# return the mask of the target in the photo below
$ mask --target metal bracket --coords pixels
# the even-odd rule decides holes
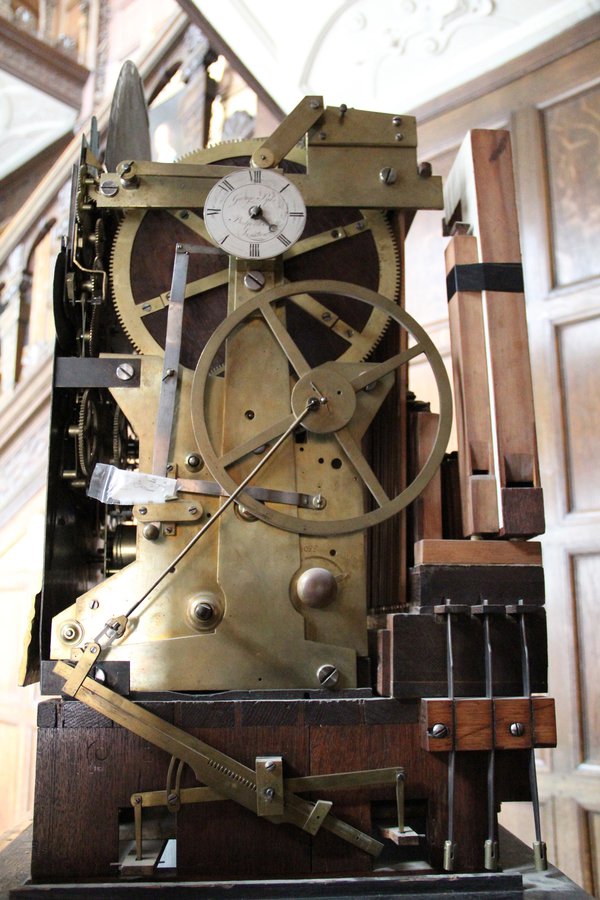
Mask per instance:
[[[255,766],[256,770],[257,804],[257,816],[278,816],[284,814],[283,760],[281,756],[262,756],[256,758]]]

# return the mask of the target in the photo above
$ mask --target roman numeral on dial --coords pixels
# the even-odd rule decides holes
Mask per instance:
[[[278,239],[283,245],[287,247],[290,246],[291,242],[285,235],[281,234],[279,236],[278,234]]]
[[[260,245],[257,243],[249,243],[249,252],[250,258],[260,258]]]

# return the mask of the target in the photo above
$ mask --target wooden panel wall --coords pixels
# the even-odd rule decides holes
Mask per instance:
[[[22,651],[28,631],[31,602],[41,583],[43,522],[44,518],[44,493],[40,492],[25,509],[0,531],[0,615],[3,625],[0,637],[0,653],[2,660],[0,671],[0,753],[2,761],[0,768],[0,834],[21,823],[26,824],[33,807],[33,784],[35,760],[36,710],[39,693],[36,685],[26,688],[18,687]]]
[[[538,762],[544,836],[548,844],[549,857],[589,891],[600,896],[600,644],[598,622],[600,615],[600,250],[600,16],[589,19],[587,41],[576,46],[565,39],[565,54],[532,72],[516,68],[502,84],[464,96],[419,125],[419,156],[432,162],[434,173],[443,173],[467,130],[480,127],[507,128],[511,131],[520,221],[542,484],[545,498],[547,531],[543,539],[549,633],[550,691],[557,699],[558,749],[541,753]],[[445,286],[432,265],[419,280],[411,271],[410,244],[407,248],[407,308],[431,333],[443,354],[446,347]],[[503,811],[504,823],[529,843],[534,836],[530,805],[514,804]],[[438,222],[420,222],[416,217],[412,252],[442,244]],[[413,365],[410,384],[418,386],[419,399],[427,399],[428,383]]]

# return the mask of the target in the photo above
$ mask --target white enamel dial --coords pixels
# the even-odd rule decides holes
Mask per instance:
[[[245,259],[262,259],[274,257],[282,253],[297,240],[303,232],[306,221],[306,209],[302,196],[297,188],[281,174],[270,170],[244,168],[228,175],[215,184],[208,194],[204,208],[204,221],[209,234],[213,241],[230,255]]]

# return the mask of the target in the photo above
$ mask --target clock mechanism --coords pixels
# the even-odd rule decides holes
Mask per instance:
[[[139,875],[159,879],[167,839],[177,844],[174,877],[209,879],[301,877],[372,873],[380,855],[396,866],[421,865],[447,871],[498,867],[495,814],[498,798],[520,799],[526,793],[531,749],[550,740],[549,711],[530,696],[545,686],[541,565],[525,565],[521,545],[500,539],[530,537],[539,530],[527,517],[509,516],[525,489],[530,510],[541,502],[535,484],[491,486],[480,443],[473,443],[467,475],[449,452],[453,403],[445,363],[430,336],[403,308],[404,241],[416,211],[443,208],[442,181],[417,162],[414,118],[325,106],[321,97],[305,97],[269,138],[204,148],[170,165],[133,157],[120,128],[103,165],[97,135],[85,140],[73,184],[72,216],[53,284],[58,336],[52,414],[46,565],[40,617],[42,692],[63,697],[46,701],[50,734],[40,746],[33,878],[62,878],[62,847],[46,811],[55,809],[76,834],[88,831],[85,804],[67,805],[71,794],[96,796],[94,858],[84,849],[70,861],[72,878]],[[486,801],[475,812],[454,804],[455,784],[472,777],[472,791],[485,793],[486,772],[457,749],[481,749],[497,765],[492,726],[476,747],[462,699],[474,693],[474,715],[517,716],[505,704],[522,691],[513,648],[520,633],[519,659],[532,658],[518,715],[538,732],[520,758],[497,757],[499,794],[488,777]],[[469,492],[505,503],[489,533],[464,532],[457,497]],[[84,705],[83,729],[103,727],[100,765],[81,766],[74,745],[93,747],[96,739],[61,725]],[[470,425],[463,356],[455,356],[461,448]],[[411,363],[428,370],[433,395],[420,403],[408,390]],[[72,790],[62,792],[49,778],[60,755]],[[454,306],[461,355],[471,349]],[[451,300],[467,292],[456,266]],[[244,830],[244,846],[231,854],[230,835]]]

